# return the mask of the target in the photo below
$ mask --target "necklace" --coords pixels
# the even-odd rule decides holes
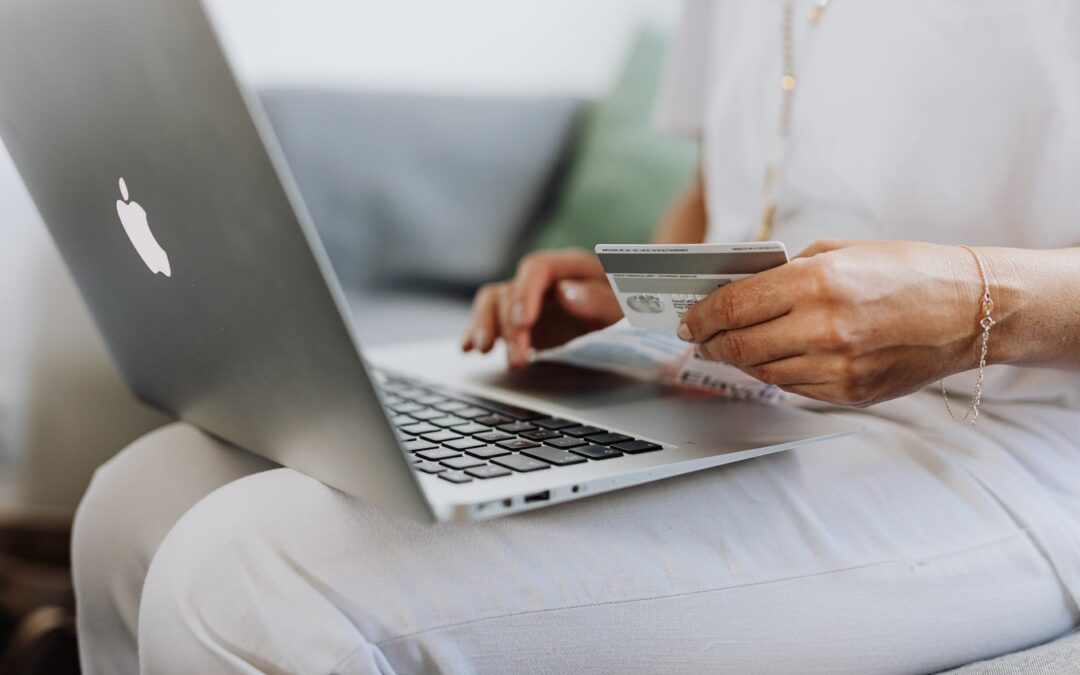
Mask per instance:
[[[794,36],[796,1],[790,0],[784,6],[782,25],[783,71],[779,84],[781,95],[781,106],[779,120],[777,141],[773,159],[766,167],[763,192],[764,204],[758,236],[758,240],[764,241],[772,238],[774,222],[777,206],[777,194],[786,166],[788,144],[794,94],[797,88]],[[829,0],[817,0],[809,14],[808,21],[811,32],[818,25],[831,1]]]

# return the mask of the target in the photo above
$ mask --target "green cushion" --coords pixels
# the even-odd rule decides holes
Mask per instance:
[[[696,167],[698,150],[695,142],[658,134],[651,127],[652,110],[661,80],[666,42],[662,34],[653,29],[646,29],[638,35],[625,66],[609,96],[591,109],[583,127],[582,137],[570,162],[566,180],[555,200],[553,211],[540,224],[533,248],[592,247],[599,243],[643,243],[649,240],[659,220],[675,198],[688,184]]]

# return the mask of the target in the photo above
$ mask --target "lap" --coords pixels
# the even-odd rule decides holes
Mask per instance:
[[[1032,540],[1013,512],[969,467],[908,424],[889,419],[887,414],[861,417],[867,429],[857,436],[532,513],[471,525],[422,525],[361,503],[286,468],[234,481],[201,501],[175,525],[155,558],[144,594],[141,643],[151,667],[168,659],[179,634],[198,644],[207,663],[302,672],[552,672],[675,672],[781,670],[878,671],[927,670],[955,665],[1046,640],[1076,622],[1075,606],[1041,546]]]

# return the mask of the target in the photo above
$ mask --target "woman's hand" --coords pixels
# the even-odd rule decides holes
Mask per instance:
[[[506,342],[508,364],[513,368],[525,365],[532,350],[557,346],[587,332],[608,326],[622,318],[622,313],[599,262],[595,256],[583,250],[570,250],[535,252],[522,259],[513,278],[505,282],[487,285],[479,291],[474,301],[472,321],[463,338],[462,349],[489,352],[500,337]]]
[[[865,406],[908,394],[942,377],[974,367],[982,286],[972,254],[959,248],[912,242],[824,242],[816,243],[788,264],[721,288],[686,312],[679,337],[695,343],[702,357],[731,364],[755,378],[800,395],[836,404]]]

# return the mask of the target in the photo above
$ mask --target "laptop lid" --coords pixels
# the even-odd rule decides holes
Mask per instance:
[[[198,0],[0,0],[0,133],[124,377],[138,396],[220,437],[366,499],[417,516],[430,517],[429,509],[367,377],[355,337],[343,315],[344,299],[257,103],[238,86]]]

